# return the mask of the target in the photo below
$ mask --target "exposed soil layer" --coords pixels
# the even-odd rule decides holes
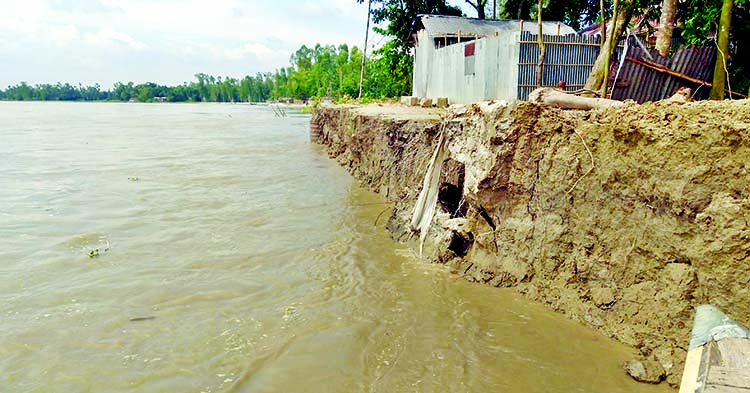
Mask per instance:
[[[471,281],[515,288],[518,292],[640,350],[646,372],[677,386],[688,345],[694,306],[711,302],[745,325],[750,325],[750,175],[750,100],[727,102],[703,102],[684,104],[649,103],[597,111],[564,111],[531,103],[481,103],[419,117],[387,116],[388,108],[317,107],[311,120],[312,140],[328,146],[329,153],[366,186],[384,194],[395,204],[387,226],[399,242],[416,240],[409,223],[422,182],[440,132],[446,132],[450,158],[443,163],[438,206],[423,254],[433,262],[449,264],[455,272]]]

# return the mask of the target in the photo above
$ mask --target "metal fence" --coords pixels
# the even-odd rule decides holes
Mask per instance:
[[[612,98],[618,100],[631,99],[639,103],[664,99],[669,97],[682,87],[690,87],[693,91],[693,99],[702,99],[707,98],[711,88],[700,82],[711,83],[716,52],[714,47],[690,47],[682,46],[670,57],[660,56],[656,50],[647,51],[638,46],[631,36],[627,46],[628,48],[622,66],[617,73],[617,78],[612,89]]]
[[[546,51],[543,68],[542,83],[543,87],[557,87],[560,81],[564,81],[566,86],[564,90],[573,91],[583,88],[600,50],[600,36],[586,36],[566,35],[562,36],[548,35],[542,35]],[[530,92],[537,87],[536,73],[539,56],[538,35],[522,31],[519,42],[520,46],[518,68],[518,99],[526,100]]]

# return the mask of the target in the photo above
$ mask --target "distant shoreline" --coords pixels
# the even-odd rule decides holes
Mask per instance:
[[[129,104],[212,104],[244,105],[255,106],[265,106],[276,105],[291,108],[302,108],[311,106],[310,104],[300,103],[265,102],[231,102],[209,101],[144,101],[146,102],[137,101],[103,100],[0,100],[0,103],[68,103],[106,103]]]

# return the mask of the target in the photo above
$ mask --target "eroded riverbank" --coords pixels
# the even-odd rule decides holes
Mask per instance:
[[[442,165],[438,206],[423,252],[426,259],[449,265],[454,272],[471,281],[513,289],[639,350],[649,379],[678,385],[687,348],[694,305],[710,302],[745,324],[750,323],[750,300],[746,283],[750,274],[750,230],[748,226],[750,181],[745,163],[750,162],[750,101],[632,105],[601,111],[563,111],[530,103],[499,103],[454,107],[449,111],[424,111],[398,106],[318,107],[311,120],[312,140],[327,146],[329,153],[365,185],[393,201],[388,227],[396,240],[413,242],[417,237],[409,226],[425,173],[441,132],[446,132],[448,157]]]

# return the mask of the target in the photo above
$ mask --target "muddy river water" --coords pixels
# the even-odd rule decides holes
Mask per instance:
[[[0,391],[15,392],[650,392],[672,390],[635,383],[621,370],[621,363],[630,358],[631,350],[509,291],[462,282],[439,266],[423,263],[406,247],[393,243],[384,227],[384,199],[363,189],[319,147],[308,143],[308,118],[300,114],[278,119],[268,107],[224,104],[160,104],[0,103]]]

